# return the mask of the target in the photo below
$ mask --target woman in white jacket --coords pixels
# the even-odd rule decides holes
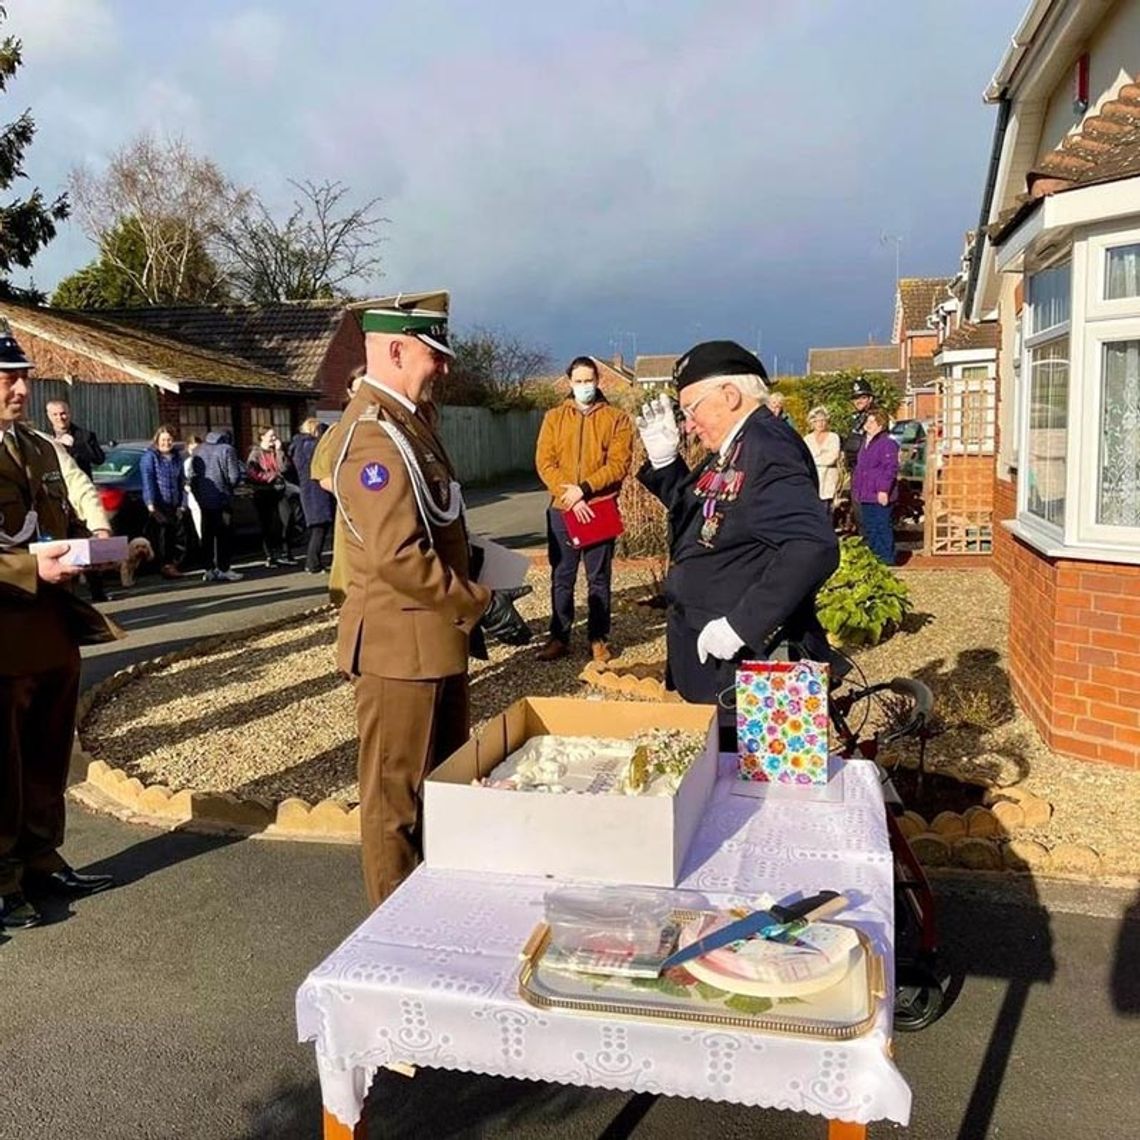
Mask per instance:
[[[803,438],[813,457],[817,470],[820,497],[830,517],[834,499],[838,491],[840,478],[841,444],[839,436],[829,428],[829,412],[822,405],[814,408],[808,413],[809,431]]]

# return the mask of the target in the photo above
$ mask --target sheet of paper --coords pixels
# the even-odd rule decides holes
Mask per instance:
[[[472,535],[471,544],[484,550],[484,562],[478,578],[479,583],[493,589],[508,589],[523,585],[530,567],[530,562],[527,557],[481,535]]]

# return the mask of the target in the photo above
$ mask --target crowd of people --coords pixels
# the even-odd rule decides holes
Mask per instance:
[[[271,425],[260,425],[243,464],[227,431],[182,440],[168,423],[157,427],[140,467],[149,538],[162,576],[181,577],[191,545],[200,547],[206,581],[233,580],[233,504],[239,486],[249,484],[267,567],[290,561],[303,540],[306,571],[321,574],[330,528],[335,531],[329,593],[339,605],[337,666],[356,691],[364,878],[369,898],[378,904],[412,871],[420,856],[422,785],[427,773],[468,737],[468,659],[486,655],[487,637],[508,641],[523,623],[512,606],[516,591],[480,582],[482,553],[467,531],[462,492],[439,428],[431,391],[454,357],[447,338],[447,293],[390,297],[358,308],[367,363],[352,378],[343,415],[331,428],[310,417],[287,446]],[[878,557],[893,562],[890,516],[899,454],[868,386],[855,382],[853,432],[841,442],[822,406],[810,410],[808,434],[800,437],[758,357],[730,340],[694,345],[674,366],[676,401],[662,394],[633,418],[606,400],[593,359],[579,356],[567,367],[568,396],[542,421],[535,465],[552,498],[546,517],[551,579],[550,635],[536,656],[550,662],[569,653],[578,569],[586,566],[589,653],[597,663],[610,660],[611,582],[622,484],[631,472],[635,429],[647,455],[635,477],[666,507],[670,527],[666,683],[686,700],[720,706],[723,733],[733,732],[732,693],[737,662],[751,658],[829,659],[831,651],[815,613],[815,594],[839,564],[833,511],[847,472],[857,525]],[[15,928],[40,921],[24,885],[80,896],[110,885],[106,876],[82,876],[62,861],[63,797],[74,719],[80,645],[122,636],[114,623],[75,596],[65,540],[73,534],[110,534],[89,476],[103,455],[95,435],[74,425],[65,402],[52,401],[50,435],[24,425],[29,363],[10,335],[0,339],[0,607],[6,630],[49,629],[59,635],[38,640],[35,662],[16,652],[0,656],[0,925]],[[703,446],[704,458],[691,467],[681,443],[686,434]],[[48,537],[64,540],[30,552],[29,540]]]

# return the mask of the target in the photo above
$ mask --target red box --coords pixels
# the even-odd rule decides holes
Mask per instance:
[[[594,513],[594,517],[586,523],[580,522],[571,510],[562,511],[571,546],[582,549],[619,537],[623,532],[623,526],[616,495],[612,495],[589,500],[588,504]]]

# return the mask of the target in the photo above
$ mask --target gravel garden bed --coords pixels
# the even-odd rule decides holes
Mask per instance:
[[[294,795],[312,803],[328,797],[349,805],[356,802],[355,729],[351,688],[333,669],[335,618],[331,613],[317,615],[169,664],[126,685],[95,706],[80,727],[84,746],[92,755],[146,783],[278,800]],[[1005,658],[1007,597],[1005,584],[987,570],[902,571],[915,605],[903,628],[881,645],[855,654],[857,663],[871,681],[898,675],[918,677],[932,687],[943,731],[929,745],[927,760],[932,770],[954,776],[985,778],[991,785],[1017,785],[1053,803],[1054,815],[1045,827],[1020,833],[1047,844],[1084,843],[1099,851],[1119,873],[1140,874],[1140,772],[1064,759],[1053,755],[1012,701]],[[529,647],[492,646],[490,661],[472,663],[472,720],[476,727],[521,695],[589,695],[578,675],[587,661],[583,630],[570,656],[549,664],[534,660],[549,616],[549,573],[531,571],[535,593],[518,604],[536,634]],[[664,611],[643,604],[657,589],[650,568],[630,567],[615,571],[613,646],[623,651],[617,665],[660,663],[664,658]]]

